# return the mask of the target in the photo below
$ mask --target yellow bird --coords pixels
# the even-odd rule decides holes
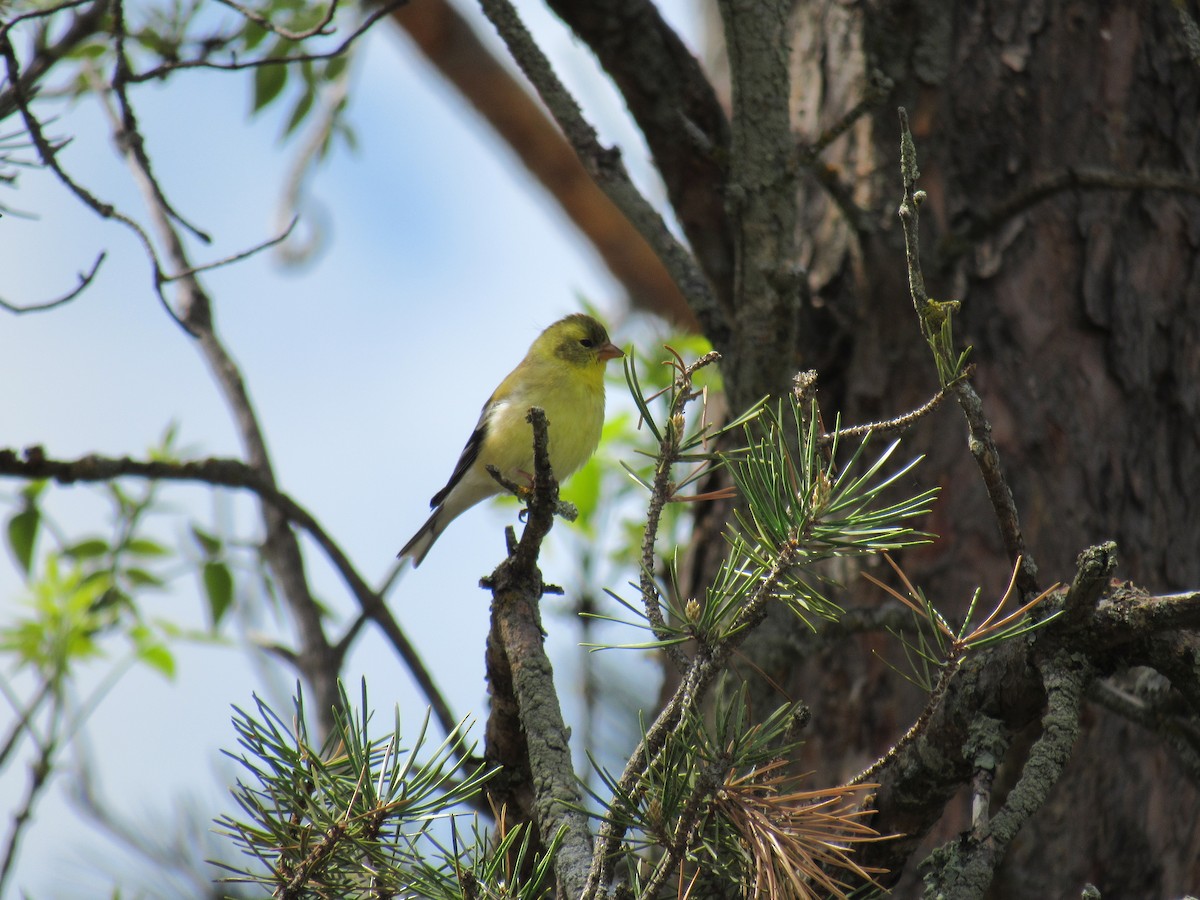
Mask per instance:
[[[529,480],[534,469],[532,428],[525,418],[530,407],[542,407],[548,419],[549,455],[555,477],[561,482],[585,464],[598,446],[604,419],[604,372],[607,361],[625,355],[611,342],[603,324],[585,314],[572,314],[552,324],[536,338],[523,360],[502,382],[485,404],[479,419],[447,483],[431,500],[432,515],[400,551],[397,558],[412,560],[414,568],[421,563],[444,528],[465,510],[503,490],[485,468],[491,464],[510,481]]]

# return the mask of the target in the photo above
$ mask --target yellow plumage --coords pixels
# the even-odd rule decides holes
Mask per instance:
[[[533,470],[532,429],[525,417],[530,407],[539,406],[545,411],[549,424],[549,456],[556,479],[562,481],[585,464],[599,443],[604,417],[604,372],[607,361],[625,354],[611,343],[603,325],[590,316],[575,314],[553,323],[539,335],[520,364],[503,380],[484,406],[477,424],[446,486],[431,499],[432,515],[397,555],[419,565],[438,536],[456,516],[502,489],[485,469],[493,465],[510,481],[527,482]]]

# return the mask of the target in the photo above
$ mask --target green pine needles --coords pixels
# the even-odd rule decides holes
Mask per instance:
[[[299,686],[292,716],[287,721],[256,696],[254,711],[235,709],[234,723],[242,753],[229,755],[248,773],[232,790],[244,817],[223,816],[216,824],[250,860],[242,866],[215,863],[230,872],[226,882],[255,884],[282,898],[429,898],[435,900],[500,897],[529,900],[545,896],[556,841],[534,859],[527,828],[485,828],[476,815],[463,810],[480,800],[480,790],[490,775],[481,764],[471,764],[466,723],[434,748],[427,747],[428,713],[411,745],[404,746],[398,710],[392,730],[380,738],[370,735],[367,692],[364,682],[358,708],[353,708],[343,686],[333,732],[320,748],[310,740]],[[460,767],[467,775],[454,776]]]
[[[747,448],[729,456],[729,467],[744,505],[735,512],[739,527],[726,533],[732,549],[714,586],[708,592],[710,606],[715,600],[724,605],[761,593],[764,584],[798,616],[811,626],[812,617],[836,619],[842,611],[824,589],[826,578],[818,564],[833,558],[877,554],[931,541],[931,535],[912,528],[913,520],[928,513],[937,493],[936,487],[897,499],[889,499],[889,489],[898,488],[921,460],[920,456],[890,471],[886,468],[901,443],[897,439],[872,458],[867,451],[873,441],[869,432],[840,468],[837,463],[839,432],[821,434],[816,408],[806,412],[794,397],[787,408],[781,405],[762,417],[759,428],[746,427]]]

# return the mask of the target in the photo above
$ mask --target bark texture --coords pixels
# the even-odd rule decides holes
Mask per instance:
[[[1200,200],[1188,192],[1069,187],[1025,206],[1018,197],[1041,182],[1071,172],[1155,173],[1200,171],[1200,73],[1188,56],[1172,6],[1147,2],[881,2],[797,4],[794,20],[793,109],[801,138],[812,140],[858,100],[871,69],[879,69],[896,83],[887,103],[832,144],[822,159],[842,178],[865,213],[858,228],[812,180],[801,189],[800,236],[817,326],[803,335],[805,362],[821,371],[823,406],[857,422],[894,414],[926,400],[938,386],[907,295],[896,207],[899,197],[896,104],[908,107],[921,159],[926,280],[934,298],[964,300],[958,333],[979,366],[976,380],[1044,583],[1070,580],[1077,553],[1100,540],[1116,540],[1120,575],[1153,590],[1177,590],[1200,583],[1200,509],[1191,496],[1200,478]],[[1194,826],[1200,795],[1162,741],[1128,720],[1090,705],[1063,777],[1011,846],[993,888],[996,896],[1076,896],[1088,880],[1106,896],[1175,897],[1200,884],[1200,833]],[[844,778],[891,745],[920,704],[874,657],[835,646],[822,649],[797,674],[793,655],[811,643],[775,633],[765,650],[768,672],[793,671],[792,685],[814,705],[807,766]],[[962,607],[976,584],[998,597],[1009,570],[957,410],[947,403],[909,437],[908,447],[929,453],[921,477],[944,487],[933,523],[940,542],[900,562],[942,608]],[[966,797],[949,808],[936,843],[966,829]],[[1036,723],[1015,740],[1008,759],[1020,759],[1042,732]],[[1018,773],[1000,768],[997,796]],[[910,870],[900,896],[918,893]],[[866,603],[880,592],[860,591]]]

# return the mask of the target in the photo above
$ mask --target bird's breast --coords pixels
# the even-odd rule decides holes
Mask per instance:
[[[539,406],[545,411],[549,424],[549,449],[551,465],[557,478],[561,481],[578,469],[588,460],[597,447],[603,426],[604,410],[603,389],[593,390],[587,385],[570,384],[568,379],[560,379],[558,383],[543,386],[543,390],[527,393],[522,392],[496,404],[488,420],[488,438],[480,458],[481,465],[494,465],[512,480],[525,481],[519,475],[533,473],[532,429],[526,418],[530,406]]]

